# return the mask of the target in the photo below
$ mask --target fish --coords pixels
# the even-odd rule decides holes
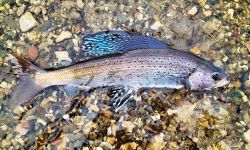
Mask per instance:
[[[103,54],[99,56],[84,60],[78,63],[62,68],[50,71],[41,69],[28,61],[28,60],[14,53],[10,53],[16,57],[22,67],[24,72],[19,75],[20,81],[14,88],[7,103],[7,107],[12,110],[33,98],[39,92],[48,87],[55,85],[64,85],[75,86],[87,90],[98,87],[118,87],[116,92],[111,100],[112,104],[116,111],[119,111],[133,96],[140,88],[157,88],[180,89],[185,87],[190,90],[209,90],[223,86],[229,83],[229,76],[222,68],[218,68],[208,61],[191,53],[181,50],[174,49],[168,46],[163,49],[159,48],[151,49],[153,48],[137,48],[120,52],[122,50],[114,51],[110,54]]]

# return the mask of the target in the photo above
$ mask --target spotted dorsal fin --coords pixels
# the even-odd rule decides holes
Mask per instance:
[[[85,51],[86,52],[92,57],[100,56],[108,54],[117,53],[121,53],[126,52],[137,49],[161,49],[168,48],[167,44],[161,41],[151,37],[146,36],[136,33],[124,31],[103,31],[93,34],[88,35],[82,37],[81,50]]]

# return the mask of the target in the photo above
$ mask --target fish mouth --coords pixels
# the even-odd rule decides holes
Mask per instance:
[[[217,82],[216,87],[215,85],[216,88],[224,86],[230,83],[230,81],[229,76],[226,76],[226,78],[221,80],[222,81]]]

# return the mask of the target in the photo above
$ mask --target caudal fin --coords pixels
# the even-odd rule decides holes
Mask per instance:
[[[42,86],[37,84],[34,77],[37,72],[42,72],[42,70],[32,64],[27,60],[23,58],[12,52],[10,53],[14,56],[15,56],[18,61],[22,67],[24,72],[24,73],[19,74],[19,82],[13,89],[11,94],[10,99],[7,100],[7,107],[12,110],[13,110],[18,106],[30,100],[40,91],[45,88]]]

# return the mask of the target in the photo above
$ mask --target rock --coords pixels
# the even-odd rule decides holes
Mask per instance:
[[[34,45],[30,45],[32,46],[29,46],[28,51],[28,57],[29,57],[31,61],[35,61],[38,55],[38,50]]]
[[[189,15],[195,15],[198,11],[197,7],[195,6],[191,8],[188,12]]]
[[[89,107],[89,109],[95,112],[98,112],[100,110],[97,105],[91,104]]]
[[[243,136],[246,142],[250,143],[250,129],[244,133]]]
[[[62,6],[63,4],[63,7],[67,9],[68,10],[69,10],[73,7],[75,6],[75,2],[71,1],[63,1]]]
[[[7,54],[8,53],[4,50],[0,50],[0,57],[5,57]]]
[[[95,6],[95,2],[91,1],[92,2],[88,3],[88,5],[91,9],[92,8]]]
[[[134,142],[130,142],[122,145],[121,146],[119,149],[120,150],[136,150],[136,149],[138,145],[138,144]]]
[[[21,135],[23,135],[27,134],[28,130],[28,128],[24,128],[22,124],[18,124],[16,127],[16,131]]]
[[[216,60],[213,64],[218,67],[222,67],[223,65],[222,61],[220,60]]]
[[[53,44],[53,40],[51,38],[47,38],[47,41],[48,45],[52,45]]]
[[[3,148],[9,148],[11,144],[11,141],[6,139],[4,139],[3,141],[2,139],[1,146]]]
[[[135,126],[133,122],[129,121],[123,121],[122,123],[122,127],[126,129],[126,132],[132,132],[132,131]]]
[[[18,7],[17,12],[17,16],[21,16],[23,13],[25,9],[25,5],[21,5],[23,6]]]
[[[115,137],[107,137],[106,143],[107,142],[111,144],[114,144],[115,142]]]
[[[79,19],[81,17],[80,13],[73,11],[72,11],[70,15],[71,18],[75,19]]]
[[[68,62],[72,62],[72,60],[69,56],[69,53],[66,51],[56,51],[55,54],[58,61],[59,62],[67,61]]]
[[[212,14],[212,12],[210,11],[204,11],[203,14],[207,17],[211,16]]]
[[[206,5],[206,0],[198,0],[199,5],[203,7]]]
[[[37,26],[38,23],[35,19],[30,12],[27,12],[21,16],[19,21],[21,30],[24,32],[25,32],[31,29],[36,26]]]
[[[135,14],[135,18],[139,21],[143,20],[143,14],[139,12]]]
[[[160,150],[164,148],[165,146],[165,142],[163,140],[164,134],[162,133],[158,135],[157,135],[152,138],[150,143],[147,145],[146,150]]]
[[[207,0],[208,4],[213,5],[215,5],[219,3],[221,1],[219,0],[208,0],[208,2]]]
[[[233,19],[234,13],[234,9],[228,9],[228,14],[230,19]]]
[[[190,49],[191,52],[197,55],[198,54],[200,54],[200,49],[196,47],[194,47]]]
[[[78,8],[82,9],[84,6],[84,2],[83,4],[82,0],[77,0],[76,3]]]
[[[86,117],[84,116],[75,116],[73,120],[73,123],[76,125],[83,125],[86,123],[84,121]]]
[[[246,41],[248,42],[245,42],[245,46],[246,46],[249,52],[250,52],[250,41]]]
[[[100,145],[100,147],[101,147],[105,150],[111,150],[112,149],[112,145],[111,144],[106,142],[102,142]]]
[[[160,21],[155,21],[153,25],[151,25],[151,29],[156,30],[158,30],[162,25]]]
[[[12,16],[5,16],[3,20],[3,22],[9,26],[10,27],[14,29],[18,28],[17,27],[17,24],[15,20]]]
[[[56,42],[60,42],[66,39],[68,39],[72,37],[72,33],[68,31],[62,31],[60,35],[56,38]]]

